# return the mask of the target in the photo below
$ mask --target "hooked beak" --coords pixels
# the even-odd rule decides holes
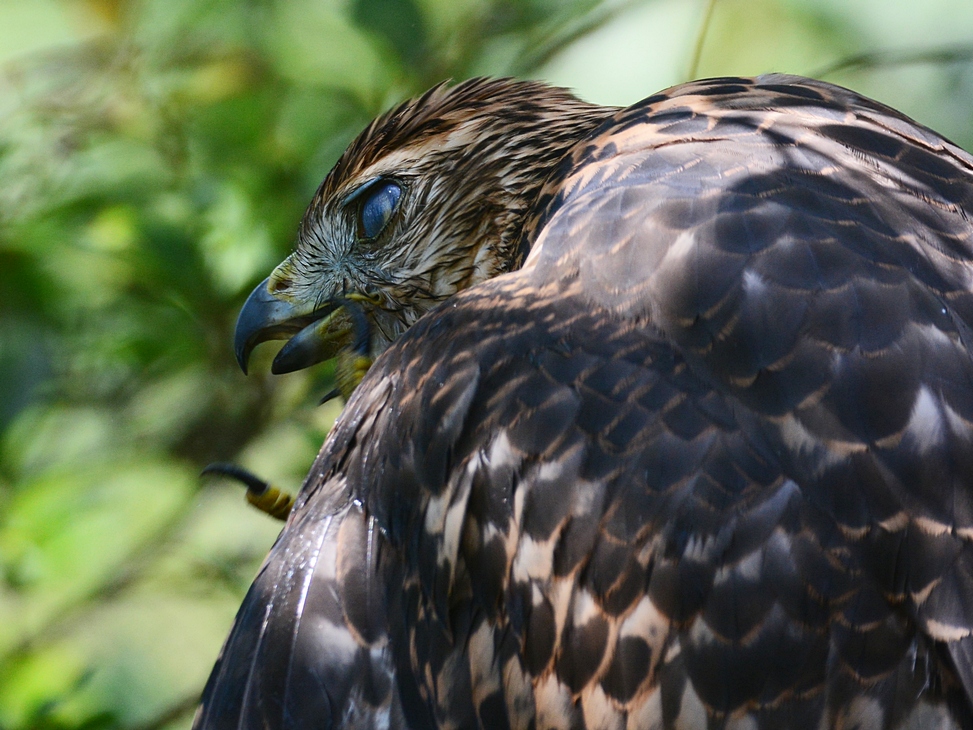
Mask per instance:
[[[269,290],[269,276],[253,290],[240,312],[235,329],[234,347],[237,360],[243,372],[247,373],[249,357],[253,349],[262,342],[275,339],[291,339],[280,351],[272,364],[271,371],[275,374],[291,372],[304,368],[335,356],[350,340],[352,323],[346,314],[342,314],[340,306],[330,302],[310,311],[301,311],[300,307],[287,300],[277,296]]]

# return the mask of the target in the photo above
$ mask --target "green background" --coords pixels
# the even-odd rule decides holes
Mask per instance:
[[[233,460],[285,486],[297,487],[341,406],[316,407],[317,398],[332,387],[330,365],[282,377],[267,374],[274,347],[259,347],[246,379],[230,354],[234,317],[248,291],[289,251],[305,204],[342,149],[373,115],[436,82],[484,74],[530,76],[573,87],[591,101],[624,105],[689,77],[698,46],[697,76],[781,71],[824,76],[896,106],[971,149],[973,139],[973,2],[963,0],[645,0],[641,2],[574,0],[0,0],[0,728],[184,728],[247,584],[280,526],[245,505],[240,487],[197,476],[203,464]],[[708,8],[713,10],[701,47],[698,42]]]

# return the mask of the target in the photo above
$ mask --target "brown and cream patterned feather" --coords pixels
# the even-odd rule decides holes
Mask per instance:
[[[828,84],[788,76],[753,79],[715,79],[676,87],[625,109],[564,108],[559,136],[514,187],[530,200],[504,228],[505,241],[490,277],[447,298],[394,339],[353,395],[311,471],[289,521],[253,585],[204,694],[197,728],[734,728],[971,728],[973,720],[973,158],[889,108]],[[303,230],[325,230],[328,205],[345,180],[400,158],[422,170],[440,133],[434,105],[447,105],[447,121],[481,130],[491,125],[479,118],[518,109],[515,94],[526,87],[538,106],[520,119],[528,142],[544,139],[543,86],[490,81],[488,104],[448,106],[451,94],[480,94],[486,81],[435,92],[397,112],[404,118],[425,108],[423,121],[386,117],[354,144],[316,200]],[[439,207],[428,197],[424,231],[437,230],[470,201]],[[456,194],[468,188],[463,178],[442,181]],[[410,240],[399,245],[434,247],[438,241]]]

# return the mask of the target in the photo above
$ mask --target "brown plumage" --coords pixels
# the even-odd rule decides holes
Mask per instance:
[[[546,86],[513,81],[478,81],[436,90],[380,118],[355,142],[324,183],[304,220],[298,250],[252,295],[241,316],[236,345],[242,362],[262,339],[293,335],[278,359],[290,370],[344,350],[363,329],[340,319],[351,307],[370,322],[368,348],[378,359],[349,401],[305,483],[287,525],[248,594],[205,692],[195,727],[486,728],[973,728],[973,158],[894,111],[832,85],[793,77],[703,80],[669,90],[624,109],[594,108]]]
[[[501,80],[477,79],[451,89],[441,85],[376,119],[349,147],[319,188],[302,222],[296,250],[254,294],[272,292],[276,304],[290,306],[275,317],[305,327],[313,322],[319,330],[291,341],[275,362],[275,372],[286,372],[332,356],[347,343],[347,320],[320,322],[332,299],[352,293],[363,295],[372,326],[370,353],[376,356],[429,309],[459,291],[519,266],[527,250],[522,240],[525,219],[531,214],[541,186],[569,149],[613,111],[579,101],[565,91],[530,82],[511,84]],[[377,237],[365,237],[359,229],[360,206],[372,186],[384,180],[398,185],[402,192],[395,214]],[[295,334],[295,327],[278,329],[262,327],[237,336],[238,357],[266,338]]]

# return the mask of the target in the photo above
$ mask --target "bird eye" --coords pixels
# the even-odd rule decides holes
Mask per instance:
[[[369,191],[360,209],[360,232],[363,237],[369,239],[377,237],[391,217],[401,196],[401,188],[393,182],[384,182],[375,186],[374,190]]]

